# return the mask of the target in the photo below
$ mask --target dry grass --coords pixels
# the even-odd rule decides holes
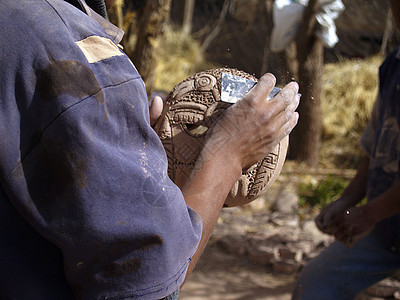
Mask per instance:
[[[344,60],[338,63],[325,65],[323,80],[323,90],[321,98],[323,119],[323,147],[321,153],[321,162],[327,164],[332,163],[337,164],[339,159],[339,163],[343,163],[345,167],[354,167],[358,160],[360,154],[359,149],[359,139],[368,120],[377,93],[378,81],[378,68],[382,61],[380,55],[362,60]]]
[[[205,56],[200,47],[199,43],[190,36],[182,31],[178,31],[168,28],[165,32],[158,49],[157,57],[158,61],[155,73],[155,90],[162,91],[168,93],[176,84],[197,72],[214,67],[205,59]]]

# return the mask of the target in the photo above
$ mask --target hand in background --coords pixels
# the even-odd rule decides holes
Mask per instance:
[[[347,198],[342,197],[324,207],[316,218],[315,221],[317,228],[322,232],[328,234],[332,234],[332,233],[329,228],[330,228],[332,221],[339,217],[341,215],[351,206],[346,199]]]
[[[353,247],[354,243],[361,239],[371,232],[374,228],[376,224],[375,218],[370,214],[366,206],[361,206],[359,207],[353,207],[348,209],[341,214],[330,224],[329,229],[331,233],[336,239],[344,244],[349,247]]]
[[[366,195],[367,183],[369,164],[369,158],[366,156],[362,158],[359,166],[358,171],[344,191],[340,198],[323,208],[318,216],[316,217],[315,222],[319,230],[325,233],[329,234],[334,235],[335,230],[335,226],[331,225],[335,222],[337,218],[344,216],[345,212],[353,209]]]

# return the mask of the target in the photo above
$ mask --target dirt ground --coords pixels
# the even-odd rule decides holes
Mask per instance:
[[[290,300],[296,274],[287,275],[285,274],[273,274],[272,268],[257,264],[253,262],[245,255],[238,255],[224,249],[218,241],[221,236],[236,233],[243,234],[243,230],[250,233],[268,231],[267,221],[264,219],[266,210],[264,205],[258,208],[253,207],[249,210],[229,209],[221,213],[221,217],[225,221],[217,225],[204,252],[192,273],[180,291],[179,300]],[[295,181],[296,176],[290,173],[290,180],[288,180],[284,170],[281,175],[268,192],[271,199],[275,199],[282,189],[282,186],[287,187],[289,181]],[[262,211],[264,216],[263,219],[256,218],[254,213],[258,211]],[[263,204],[257,200],[252,204]],[[269,203],[271,200],[264,200],[264,203]]]
[[[247,258],[229,254],[224,251],[217,245],[211,243],[208,247],[199,261],[195,269],[183,287],[180,293],[180,299],[185,300],[289,300],[294,285],[295,275],[274,275],[267,268],[259,266],[249,261]]]

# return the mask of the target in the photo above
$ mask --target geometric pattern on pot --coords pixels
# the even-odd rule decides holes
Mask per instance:
[[[257,81],[255,77],[245,72],[230,68],[218,68],[197,73],[177,84],[171,91],[166,100],[162,114],[154,127],[164,146],[168,159],[168,175],[179,187],[183,186],[194,168],[195,162],[203,147],[207,131],[223,112],[228,107],[232,104],[221,101],[221,74],[226,73]],[[266,192],[280,174],[285,160],[288,146],[288,137],[285,137],[267,156],[248,168],[243,170],[241,176],[235,183],[225,201],[224,207],[232,207],[247,204]]]

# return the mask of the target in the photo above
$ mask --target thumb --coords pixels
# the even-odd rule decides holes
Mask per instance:
[[[159,96],[155,96],[152,101],[149,108],[150,112],[150,122],[151,126],[155,125],[162,112],[163,108],[163,101],[161,97]]]

